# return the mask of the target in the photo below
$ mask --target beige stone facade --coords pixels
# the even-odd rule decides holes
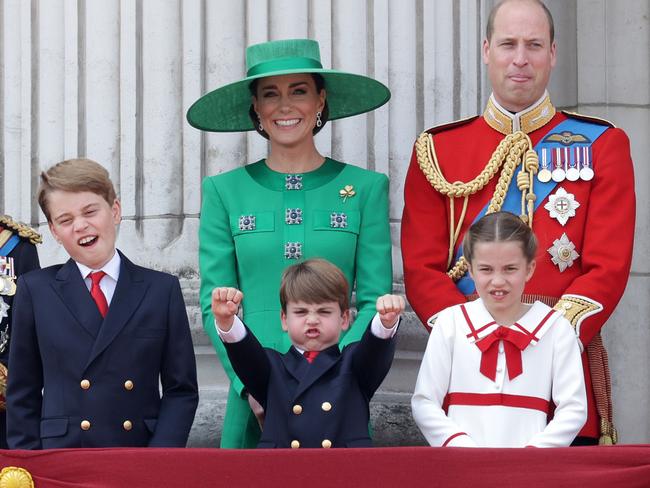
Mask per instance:
[[[403,292],[399,239],[403,184],[414,138],[426,127],[479,113],[490,93],[479,49],[491,0],[136,0],[6,0],[0,3],[0,152],[0,210],[39,227],[46,239],[39,252],[44,266],[66,258],[50,236],[34,197],[39,171],[62,159],[84,155],[106,164],[119,187],[124,213],[118,244],[134,261],[181,276],[195,341],[202,398],[190,443],[196,446],[217,445],[227,385],[216,358],[202,330],[198,305],[197,237],[201,179],[258,159],[266,152],[265,142],[255,134],[203,134],[188,126],[183,113],[205,91],[243,76],[245,45],[277,38],[312,37],[320,41],[324,66],[372,75],[392,88],[392,102],[373,113],[330,124],[316,139],[322,151],[338,159],[389,174],[391,182],[391,218],[395,288]],[[610,119],[630,135],[637,182],[637,220],[634,261],[626,294],[604,331],[612,368],[616,423],[623,443],[650,443],[650,415],[645,407],[650,401],[650,235],[650,166],[646,163],[650,149],[650,0],[549,0],[555,18],[559,60],[549,88],[556,106]],[[410,396],[427,335],[411,313],[400,331],[400,344],[394,367],[373,404],[378,444],[397,445],[424,442],[410,420]]]

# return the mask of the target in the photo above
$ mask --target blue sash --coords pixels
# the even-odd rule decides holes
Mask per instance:
[[[558,147],[567,147],[567,144],[556,140],[548,140],[552,135],[566,132],[583,135],[586,140],[569,144],[573,145],[590,147],[593,142],[604,133],[608,126],[569,118],[551,129],[548,134],[541,138],[539,143],[534,148],[541,160],[542,149],[550,149]],[[517,186],[517,176],[522,169],[520,165],[510,182],[501,211],[507,211],[519,216],[521,210],[521,193]],[[546,198],[556,187],[558,183],[552,180],[545,183],[535,179],[534,192],[537,197],[534,203],[535,211]],[[456,284],[459,291],[465,295],[469,295],[475,292],[475,284],[467,272]],[[485,206],[475,217],[472,224],[485,215],[489,206],[489,201]],[[462,255],[462,244],[456,254],[456,262]],[[571,163],[575,163],[574,154],[570,153]]]
[[[20,241],[20,240],[19,236],[14,234],[7,241],[1,248],[0,246],[0,256],[6,256],[17,246]]]

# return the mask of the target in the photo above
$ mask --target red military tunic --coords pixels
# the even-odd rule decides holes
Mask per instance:
[[[611,126],[591,145],[593,180],[561,181],[540,204],[534,214],[533,229],[539,241],[536,272],[525,288],[525,302],[539,299],[552,306],[561,298],[566,298],[559,304],[575,327],[584,350],[583,357],[590,415],[580,436],[598,437],[600,429],[590,371],[598,361],[604,365],[593,377],[598,390],[608,390],[606,355],[601,345],[600,330],[622,296],[628,278],[631,262],[635,215],[634,177],[628,138],[624,132]],[[451,211],[449,198],[436,190],[424,175],[414,149],[405,184],[405,204],[402,222],[402,249],[406,292],[408,300],[423,323],[445,308],[466,301],[467,297],[460,292],[446,273],[448,256]],[[447,182],[469,182],[482,171],[505,134],[513,130],[524,130],[535,145],[558,125],[571,116],[598,124],[608,124],[603,121],[565,113],[557,113],[546,95],[524,113],[512,114],[499,107],[492,97],[483,116],[477,117],[430,129],[439,167]],[[498,171],[483,188],[469,197],[466,213],[454,251],[458,251],[465,232],[492,197],[500,174]],[[579,206],[564,226],[543,206],[561,189],[572,195]],[[580,255],[563,272],[553,261],[549,250],[564,233]],[[454,203],[454,223],[458,222],[463,206],[463,198],[455,198]],[[597,351],[589,362],[586,353],[591,342]],[[609,391],[595,391],[599,395],[609,398]]]

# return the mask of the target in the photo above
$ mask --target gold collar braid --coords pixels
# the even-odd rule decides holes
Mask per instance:
[[[501,107],[494,98],[493,93],[489,98],[483,116],[487,124],[495,130],[505,135],[512,134],[513,132],[522,131],[528,134],[546,125],[556,115],[556,110],[551,101],[547,92],[534,104],[528,108],[520,112],[514,114]]]
[[[483,189],[502,167],[495,190],[488,207],[486,214],[500,211],[516,168],[521,163],[523,167],[517,177],[517,185],[522,193],[520,218],[532,228],[535,196],[533,192],[534,175],[538,172],[538,158],[528,134],[520,131],[507,135],[498,145],[487,164],[476,178],[467,183],[459,181],[450,183],[445,179],[437,159],[432,135],[425,131],[418,138],[415,145],[418,164],[429,183],[439,192],[449,198],[450,212],[449,244],[447,266],[447,274],[456,282],[467,272],[468,264],[463,255],[450,269],[456,243],[465,218],[469,196]],[[455,220],[454,198],[464,197],[462,212],[456,224]]]

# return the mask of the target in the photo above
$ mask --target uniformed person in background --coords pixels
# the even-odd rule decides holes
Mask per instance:
[[[576,440],[577,444],[610,443],[617,441],[613,426],[608,365],[600,331],[622,296],[630,272],[635,218],[634,180],[629,141],[625,133],[605,121],[556,110],[546,89],[556,58],[553,19],[547,7],[540,0],[507,0],[497,3],[490,14],[482,50],[493,92],[482,115],[429,129],[417,138],[405,185],[405,205],[402,223],[402,248],[407,299],[423,323],[433,324],[435,314],[448,307],[477,297],[459,246],[468,227],[483,215],[503,209],[521,216],[533,229],[539,240],[536,273],[525,287],[524,302],[539,300],[564,312],[576,330],[582,350],[589,408],[588,421]]]
[[[10,216],[2,215],[0,219],[0,449],[7,449],[6,432],[6,412],[5,398],[8,370],[8,362],[11,332],[11,324],[13,297],[16,291],[16,281],[19,276],[29,271],[39,268],[39,260],[35,244],[41,243],[41,236],[31,228],[21,223],[14,221]]]

